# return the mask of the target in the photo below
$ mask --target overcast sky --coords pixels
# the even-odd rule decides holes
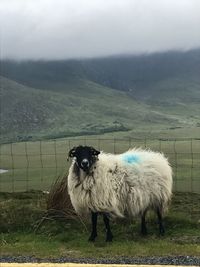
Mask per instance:
[[[56,59],[103,56],[110,55],[150,52],[177,49],[188,49],[200,47],[200,0],[0,0],[1,54],[2,58],[31,59]]]

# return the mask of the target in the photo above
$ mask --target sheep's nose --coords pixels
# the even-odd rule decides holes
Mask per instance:
[[[84,169],[84,167],[89,167],[89,161],[87,159],[83,159],[81,163],[81,165]]]

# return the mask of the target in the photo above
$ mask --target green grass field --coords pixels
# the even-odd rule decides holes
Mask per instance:
[[[121,256],[135,257],[140,256],[158,256],[181,255],[191,255],[200,256],[200,241],[199,237],[200,225],[199,219],[200,209],[200,194],[182,193],[176,193],[173,197],[169,212],[165,220],[166,233],[164,237],[158,236],[158,227],[154,214],[149,215],[147,221],[148,234],[145,238],[140,235],[140,221],[137,219],[125,221],[112,221],[111,225],[114,236],[113,243],[105,243],[105,237],[104,226],[101,218],[99,218],[98,229],[98,237],[95,243],[90,243],[87,241],[90,231],[90,221],[84,218],[84,224],[78,219],[54,219],[56,218],[46,216],[46,195],[38,191],[23,193],[0,193],[0,206],[1,210],[0,217],[1,245],[1,255],[9,255],[16,256],[21,255],[25,256],[48,257],[80,257],[111,258]]]
[[[24,142],[1,145],[1,161],[0,168],[3,169],[10,170],[8,172],[1,174],[0,181],[0,192],[11,192],[26,191],[31,189],[40,190],[49,190],[52,183],[57,177],[66,174],[70,164],[67,160],[67,153],[71,147],[81,144],[91,145],[107,152],[120,153],[134,146],[139,147],[150,148],[156,151],[161,151],[168,157],[173,169],[174,187],[174,191],[195,192],[200,193],[200,140],[196,139],[189,140],[179,139],[175,140],[171,139],[166,140],[164,139],[159,140],[155,139],[132,139],[127,136],[127,133],[121,133],[115,138],[110,134],[103,136],[79,137],[72,139],[62,139],[32,142]]]

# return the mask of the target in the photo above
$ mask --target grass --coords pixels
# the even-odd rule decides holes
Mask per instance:
[[[61,139],[38,142],[23,142],[0,145],[1,159],[1,168],[10,170],[7,173],[1,174],[0,181],[0,191],[3,192],[7,191],[10,192],[26,191],[31,189],[40,190],[49,190],[52,183],[58,176],[68,172],[70,162],[67,161],[67,154],[69,149],[74,146],[81,144],[85,144],[93,146],[107,152],[118,153],[125,151],[131,147],[137,147],[150,148],[156,151],[162,151],[168,157],[173,169],[174,186],[174,190],[181,191],[200,192],[200,179],[199,181],[200,171],[199,167],[200,163],[199,153],[200,155],[200,140],[179,140],[175,141],[171,140],[138,139],[130,138],[123,133],[122,133],[114,138],[110,135],[94,137],[95,136],[69,139]]]
[[[46,209],[46,195],[39,191],[32,191],[24,193],[0,193],[1,205],[1,216],[0,221],[1,241],[1,255],[26,255],[40,257],[59,257],[63,256],[76,257],[95,257],[100,258],[105,257],[110,258],[120,256],[153,256],[182,255],[191,255],[200,256],[200,240],[199,236],[200,226],[200,194],[178,193],[174,195],[169,212],[165,220],[166,230],[166,234],[163,238],[157,235],[158,230],[153,213],[148,218],[148,236],[144,238],[140,236],[139,232],[140,224],[138,220],[128,221],[113,221],[111,225],[114,236],[113,243],[106,243],[103,223],[101,218],[98,225],[98,237],[95,243],[88,243],[90,225],[89,221],[85,219],[85,226],[80,221],[66,218],[57,220],[50,218],[39,224],[44,216]]]

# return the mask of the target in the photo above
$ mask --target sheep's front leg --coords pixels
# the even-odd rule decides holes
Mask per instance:
[[[113,238],[113,237],[110,227],[109,219],[107,215],[105,214],[103,214],[103,218],[106,229],[106,242],[111,242]]]
[[[90,236],[88,240],[88,241],[93,242],[94,242],[96,237],[97,237],[97,221],[98,213],[96,212],[92,212],[91,215],[92,227],[92,231]]]

